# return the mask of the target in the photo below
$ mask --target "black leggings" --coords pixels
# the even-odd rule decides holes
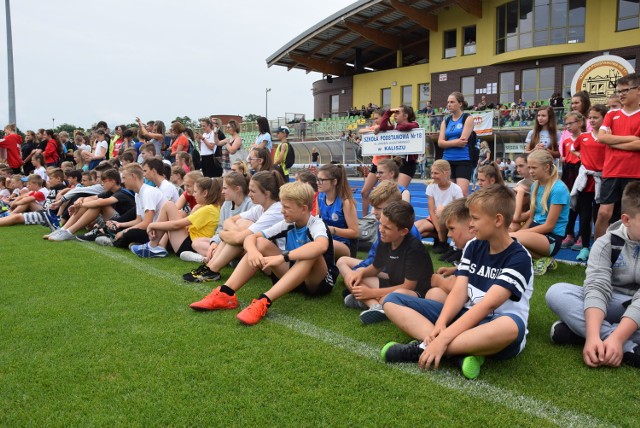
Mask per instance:
[[[579,171],[581,163],[571,164],[565,163],[563,167],[562,180],[567,186],[568,190],[571,192]],[[578,214],[578,212],[571,209],[569,215],[569,217],[566,232],[567,235],[575,236],[575,225]],[[582,216],[580,216],[581,222],[582,225]]]
[[[591,241],[591,231],[592,233],[591,223],[596,221],[599,207],[599,204],[594,204],[595,196],[595,192],[580,192],[578,196],[577,205],[578,212],[580,219],[579,235],[582,240],[582,244],[584,248],[589,248]]]

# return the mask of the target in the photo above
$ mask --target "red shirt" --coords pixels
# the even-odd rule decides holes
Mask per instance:
[[[58,143],[53,139],[48,140],[44,153],[43,153],[46,165],[52,164],[58,162],[59,158],[58,147]]]
[[[640,151],[629,151],[619,150],[606,145],[605,150],[605,158],[603,170],[603,177],[608,178],[640,178]],[[609,111],[605,116],[601,130],[610,131],[612,135],[625,136],[636,136],[640,138],[640,109],[630,114],[621,109]]]
[[[587,133],[582,133],[574,143],[574,150],[580,152],[582,164],[587,170],[594,171],[602,171],[604,166],[605,150],[606,146],[598,141],[596,136],[591,132],[585,132]]]
[[[563,150],[565,162],[567,164],[577,164],[580,162],[580,158],[571,153],[572,148],[576,140],[574,140],[572,136],[568,136],[565,140],[562,141]],[[577,150],[578,149],[572,149]]]
[[[10,168],[20,168],[23,164],[20,151],[20,146],[22,142],[20,135],[16,134],[10,134],[5,136],[3,141],[0,142],[0,147],[7,149],[7,160]]]
[[[171,147],[171,153],[174,154],[179,151],[187,151],[189,144],[187,137],[181,134],[182,135],[178,136],[174,142]]]

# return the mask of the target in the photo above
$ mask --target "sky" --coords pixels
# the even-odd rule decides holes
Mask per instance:
[[[346,0],[251,1],[191,0],[108,0],[12,0],[11,5],[17,120],[20,129],[48,128],[66,123],[86,128],[103,119],[111,126],[132,123],[138,115],[143,120],[163,120],[166,124],[178,116],[188,116],[193,119],[214,114],[265,115],[265,89],[271,88],[268,98],[268,118],[284,117],[286,113],[303,113],[313,118],[312,82],[322,78],[321,74],[275,66],[267,69],[266,58],[310,27],[353,2]],[[0,10],[0,125],[8,124],[8,100],[5,10],[3,1]]]

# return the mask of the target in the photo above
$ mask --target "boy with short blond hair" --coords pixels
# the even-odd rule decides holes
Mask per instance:
[[[421,368],[438,367],[444,356],[461,358],[462,375],[470,379],[478,377],[485,355],[497,359],[516,357],[525,348],[530,299],[533,291],[533,271],[531,257],[522,245],[509,235],[508,228],[511,222],[515,204],[515,197],[512,191],[503,185],[493,185],[473,193],[466,202],[470,212],[472,230],[476,230],[476,237],[465,246],[461,262],[458,266],[455,285],[443,303],[397,293],[390,294],[385,300],[384,309],[388,317],[404,332],[422,342],[404,345],[390,342],[380,352],[386,362],[418,362]]]
[[[550,337],[553,343],[560,344],[583,344],[583,360],[588,367],[618,367],[622,362],[640,368],[640,287],[637,268],[639,258],[638,243],[640,239],[640,182],[630,182],[625,188],[621,202],[621,220],[611,225],[605,234],[595,241],[588,261],[585,280],[582,287],[566,283],[558,283],[550,287],[546,294],[546,303],[560,319],[552,325]]]
[[[369,308],[360,314],[360,321],[365,324],[383,321],[387,319],[381,304],[390,293],[401,290],[414,296],[421,297],[425,295],[430,286],[430,279],[433,273],[432,263],[427,251],[420,239],[410,234],[415,218],[414,211],[410,203],[403,201],[395,201],[384,208],[380,217],[380,242],[377,248],[372,265],[346,273],[344,283],[356,299],[364,303]]]
[[[18,224],[33,225],[43,225],[48,227],[53,231],[59,226],[59,220],[57,215],[49,210],[51,205],[59,191],[64,188],[63,179],[64,175],[61,169],[53,170],[49,181],[50,189],[42,187],[43,183],[41,177],[35,174],[30,175],[28,181],[27,186],[29,190],[29,194],[18,197],[12,204],[11,211],[8,216],[0,219],[0,226],[9,226]]]
[[[226,283],[201,300],[190,305],[193,310],[207,310],[234,309],[238,307],[236,292],[248,282],[258,270],[270,273],[274,282],[273,287],[261,295],[236,316],[245,325],[256,325],[266,314],[273,301],[292,291],[296,291],[315,296],[327,294],[332,291],[337,275],[337,269],[334,264],[333,242],[330,233],[321,218],[310,215],[314,197],[314,190],[307,183],[293,182],[282,186],[279,193],[284,220],[264,230],[248,236],[244,242],[245,254]],[[274,241],[280,238],[286,238],[285,251],[281,251]]]
[[[470,219],[469,210],[467,206],[467,198],[461,198],[450,202],[441,212],[440,220],[443,228],[447,229],[449,239],[450,237],[457,248],[464,248],[467,243],[475,237],[474,233],[470,227]],[[455,266],[451,267],[440,267],[431,279],[431,288],[425,297],[432,300],[443,302],[453,287],[456,279],[454,274],[458,267]]]

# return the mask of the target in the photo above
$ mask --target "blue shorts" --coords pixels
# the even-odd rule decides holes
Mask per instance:
[[[547,239],[549,243],[549,256],[554,257],[560,250],[562,245],[562,241],[566,237],[550,233],[544,235]],[[533,221],[530,226],[531,227],[539,226],[540,224]]]
[[[443,303],[431,300],[398,293],[392,293],[385,297],[384,305],[391,303],[410,308],[422,315],[432,323],[435,324],[443,308]],[[512,343],[497,353],[488,357],[495,359],[508,359],[517,356],[521,351],[522,343],[525,337],[526,329],[525,324],[521,318],[513,314],[491,315],[480,321],[479,325],[487,323],[504,316],[511,318],[516,324],[518,328],[518,336]],[[456,316],[452,322],[456,320],[469,310],[464,307]]]

